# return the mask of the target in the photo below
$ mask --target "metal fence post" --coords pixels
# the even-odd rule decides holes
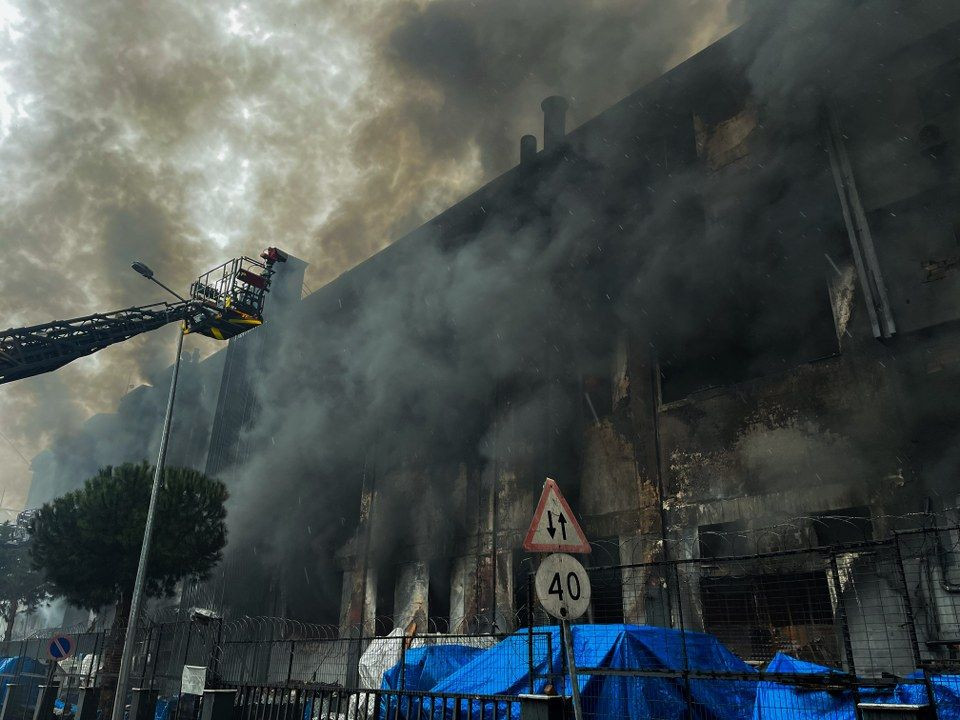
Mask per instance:
[[[918,640],[915,621],[910,593],[906,577],[899,532],[894,531],[894,542],[897,574],[900,582],[904,598],[904,611],[906,616],[908,632],[911,644],[915,667],[920,668],[922,660]]]
[[[683,615],[682,594],[680,583],[679,563],[673,563],[673,572],[676,589],[677,607],[677,619],[681,640],[681,646],[683,662],[683,671],[682,675],[684,683],[684,695],[687,711],[687,717],[693,720],[694,716],[694,711],[690,681],[690,674],[688,652],[686,639],[685,622]]]
[[[77,703],[76,720],[96,720],[101,691],[101,688],[85,687],[80,689]]]
[[[187,634],[182,661],[179,670],[179,681],[177,705],[175,716],[175,720],[180,720],[181,708],[183,700],[183,695],[182,691],[183,685],[183,668],[187,663],[192,631],[192,622],[187,622]]]
[[[290,643],[290,647],[288,665],[288,669],[286,681],[288,685],[290,684],[292,675],[292,668],[294,660],[295,648],[295,641],[291,639]]]
[[[904,596],[904,608],[915,666],[921,668],[922,660],[917,633],[915,616],[913,610],[909,586],[907,582],[901,544],[900,532],[894,531],[894,544],[898,576]],[[938,710],[933,686],[926,668],[922,668],[925,689],[934,720],[938,717]]]
[[[223,618],[221,616],[218,621],[217,633],[211,657],[210,667],[211,671],[210,673],[216,682],[218,688],[222,684],[221,671],[221,661],[223,653],[223,642],[222,638],[223,632]]]
[[[528,660],[528,687],[530,694],[534,694],[534,674],[535,670],[534,659],[534,649],[533,644],[534,640],[533,629],[533,574],[527,573],[527,618]]]
[[[47,683],[39,686],[39,694],[37,699],[33,716],[33,720],[51,720],[54,716],[54,703],[59,691],[60,682],[51,680],[53,673],[49,672]]]
[[[7,683],[6,687],[6,691],[0,711],[0,720],[13,720],[14,712],[14,706],[16,702],[15,695],[19,698],[19,685],[14,683]]]
[[[857,678],[853,649],[843,597],[843,590],[835,551],[831,550],[829,554],[829,560],[832,577],[836,593],[837,611],[837,618],[840,623],[849,676],[855,704],[855,716],[859,720],[863,717],[860,708],[860,690]]]
[[[158,628],[156,639],[154,656],[151,670],[150,681],[146,688],[151,690],[155,689],[157,669],[164,633],[164,625],[160,624]]]
[[[829,561],[833,582],[836,592],[837,608],[836,606],[837,619],[840,625],[847,665],[848,672],[855,677],[856,669],[852,643],[847,620],[845,606],[843,599],[843,591],[835,552],[832,549],[829,554]]]
[[[148,631],[145,643],[142,647],[142,655],[141,670],[139,682],[139,687],[143,686],[147,670],[147,666],[149,659],[150,649],[152,641],[154,627],[154,623],[151,621]]]

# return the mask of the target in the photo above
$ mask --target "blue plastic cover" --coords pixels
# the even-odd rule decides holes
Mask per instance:
[[[829,718],[833,720],[855,720],[855,706],[853,693],[849,691],[836,691],[818,688],[808,688],[795,684],[781,683],[764,680],[758,683],[756,701],[754,708],[754,720],[814,720],[820,718]],[[844,675],[843,671],[796,659],[779,652],[766,667],[767,673],[824,675]]]
[[[783,683],[764,680],[757,685],[757,695],[753,720],[811,720],[828,717],[832,720],[856,720],[856,698],[852,690],[840,689],[836,690],[806,687],[796,683]],[[917,671],[892,688],[859,687],[860,702],[928,705],[929,700],[922,672]],[[930,680],[936,702],[939,720],[960,720],[960,675],[931,675]],[[768,665],[766,672],[805,675],[844,675],[843,671],[796,659],[779,652]]]
[[[692,670],[753,674],[752,668],[731,653],[713,636],[687,631],[684,636],[678,630],[632,625],[575,625],[572,629],[574,655],[578,667],[650,670],[683,670],[685,652]],[[572,689],[566,674],[560,631],[557,626],[534,628],[533,656],[535,671],[531,688],[527,630],[521,630],[489,649],[479,653],[463,666],[431,687],[419,688],[437,693],[500,695],[514,695],[531,692],[542,693],[548,684],[554,684],[558,692],[569,695]],[[590,676],[581,674],[578,678],[585,714],[597,717],[655,717],[669,720],[686,718],[685,683],[678,677],[622,676]],[[690,694],[700,717],[711,720],[731,720],[752,716],[756,682],[747,680],[690,680]],[[468,711],[466,704],[472,702],[471,715],[477,718],[494,717],[493,701],[463,701],[459,709],[464,717]],[[410,709],[412,714],[443,716],[442,703],[434,706],[425,701],[420,712]],[[519,718],[519,705],[511,705],[510,717]],[[506,705],[502,703],[495,716],[506,717]],[[454,701],[450,700],[447,714],[452,713]],[[400,717],[406,717],[405,708],[400,708]]]
[[[177,697],[175,695],[170,697],[160,697],[156,700],[155,707],[155,720],[167,720],[171,717],[176,706]]]
[[[431,689],[442,680],[462,667],[484,651],[483,649],[457,644],[427,646],[408,650],[404,653],[403,690],[422,691]],[[400,690],[401,664],[399,663],[384,674],[382,681],[382,689]]]
[[[62,715],[67,705],[63,699],[58,698],[54,700],[54,710],[56,714],[60,714]],[[70,714],[76,715],[77,709],[77,704],[70,704],[67,712]]]
[[[14,694],[14,698],[22,698],[22,705],[28,707],[34,707],[39,693],[39,686],[44,682],[48,669],[46,664],[29,657],[19,656],[0,658],[0,706],[6,696],[7,686],[12,683],[22,686],[20,690]],[[24,687],[29,691],[24,693]]]
[[[937,707],[937,715],[940,720],[960,720],[960,675],[930,675],[929,679]],[[916,670],[908,679],[922,682],[902,683],[897,686],[893,702],[909,704],[923,704],[928,703],[928,695],[922,672]]]

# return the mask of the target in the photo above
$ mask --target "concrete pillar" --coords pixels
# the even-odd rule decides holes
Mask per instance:
[[[467,610],[473,603],[474,588],[472,583],[475,560],[472,556],[462,556],[454,559],[451,575],[450,630],[451,634],[462,634],[466,632],[467,618]]]
[[[508,633],[515,631],[517,625],[517,619],[515,615],[514,598],[513,554],[510,550],[497,553],[496,572],[496,603],[495,632]]]
[[[394,605],[395,627],[405,628],[410,622],[416,622],[418,632],[427,632],[429,573],[428,563],[421,561],[414,561],[400,566],[398,575]]]

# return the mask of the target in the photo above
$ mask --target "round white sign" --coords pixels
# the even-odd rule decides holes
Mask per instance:
[[[569,554],[556,553],[548,556],[542,561],[535,577],[535,585],[537,596],[546,612],[560,620],[573,620],[584,614],[589,606],[591,595],[591,588],[589,576],[581,563]]]

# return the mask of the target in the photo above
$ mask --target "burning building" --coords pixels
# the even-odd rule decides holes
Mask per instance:
[[[520,139],[520,164],[327,286],[301,300],[302,264],[277,274],[289,287],[269,324],[236,340],[200,374],[207,402],[194,413],[180,412],[181,441],[204,445],[180,456],[227,481],[232,493],[230,550],[218,578],[187,589],[190,603],[232,607],[236,613],[287,614],[373,634],[410,623],[452,631],[511,630],[526,607],[526,577],[535,562],[520,546],[545,475],[557,479],[595,544],[592,564],[622,566],[666,558],[711,558],[878,538],[950,515],[957,495],[960,364],[960,174],[960,11],[887,2],[833,3],[843,10],[800,29],[760,17],[568,133],[564,98],[544,99],[543,148],[532,135]],[[652,582],[647,593],[623,593],[603,610],[606,621],[653,622],[666,611]],[[731,591],[705,580],[692,600],[700,626],[710,628],[710,595]],[[620,568],[605,577],[611,588],[645,584],[639,569]],[[838,48],[837,36],[872,27],[870,38]],[[815,28],[836,22],[824,39]]]

